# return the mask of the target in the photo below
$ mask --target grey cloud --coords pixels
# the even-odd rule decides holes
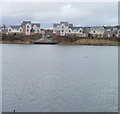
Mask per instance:
[[[68,21],[76,25],[88,26],[95,25],[115,25],[119,22],[117,22],[118,14],[118,6],[116,2],[106,3],[103,2],[99,3],[98,2],[94,3],[84,3],[80,2],[76,3],[77,2],[67,3],[56,3],[58,2],[50,3],[40,3],[34,2],[36,3],[30,3],[25,2],[21,3],[7,3],[2,5],[3,9],[3,16],[2,14],[3,19],[3,23],[9,25],[15,24],[19,24],[24,20],[30,20],[34,22],[40,22],[43,28],[51,28],[53,23],[61,21]]]

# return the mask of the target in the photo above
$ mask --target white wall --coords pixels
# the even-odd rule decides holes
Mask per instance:
[[[23,31],[23,28],[21,27],[18,29],[13,29],[10,27],[8,27],[8,33],[22,33]],[[22,31],[19,30],[21,30],[22,28]]]
[[[26,26],[26,30],[25,34],[28,35],[30,35],[31,28],[31,24],[27,23]]]
[[[35,33],[41,33],[40,27],[38,27],[35,25],[31,28],[33,28],[34,31],[35,29]]]
[[[66,28],[64,24],[61,24],[60,27],[60,36],[65,36],[66,32]]]

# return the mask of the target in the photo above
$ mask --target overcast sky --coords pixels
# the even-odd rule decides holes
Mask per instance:
[[[12,25],[18,25],[24,20],[31,20],[32,22],[36,22],[41,23],[41,27],[44,28],[52,28],[53,24],[54,23],[58,23],[61,21],[67,21],[74,24],[76,26],[86,26],[105,25],[117,25],[118,23],[118,3],[116,2],[89,2],[91,3],[85,2],[68,2],[70,3],[64,2],[35,2],[29,3],[31,2],[24,2],[16,3],[14,2],[10,3],[4,2],[6,3],[2,3],[2,23],[6,24],[7,26]]]

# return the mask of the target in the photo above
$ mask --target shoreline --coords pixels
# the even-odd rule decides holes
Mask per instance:
[[[30,42],[26,41],[0,41],[0,44],[32,44]]]
[[[101,46],[120,46],[120,42],[114,41],[103,39],[80,39],[78,40],[73,42],[65,41],[59,42],[58,45],[86,45]],[[13,41],[0,41],[0,44],[24,44],[28,45],[29,43],[29,45],[34,44],[28,41],[15,40]],[[42,45],[41,43],[40,45]]]

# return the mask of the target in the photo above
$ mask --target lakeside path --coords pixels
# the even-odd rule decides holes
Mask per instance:
[[[95,45],[98,46],[96,45],[101,46],[120,46],[120,42],[108,40],[102,39],[79,39],[79,40],[72,42],[65,41],[57,43],[59,44],[66,45]],[[15,40],[13,41],[0,41],[0,44],[34,44],[28,41]]]

